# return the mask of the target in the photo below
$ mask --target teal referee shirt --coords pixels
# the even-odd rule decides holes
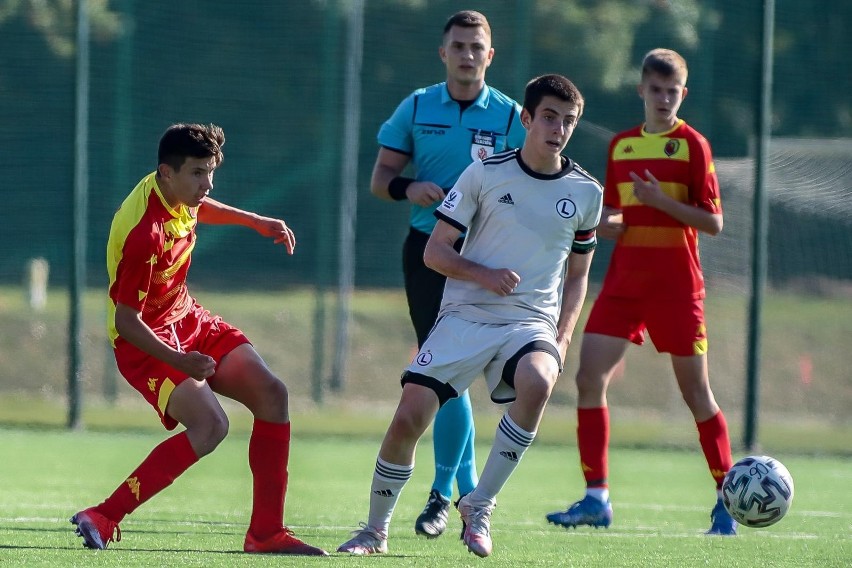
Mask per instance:
[[[462,112],[458,102],[452,99],[444,82],[424,88],[418,89],[401,102],[391,117],[381,126],[377,138],[381,146],[410,156],[418,181],[430,181],[448,191],[468,165],[475,160],[481,160],[509,148],[521,148],[526,134],[520,119],[520,105],[498,90],[485,85],[476,100]],[[430,235],[437,221],[433,213],[440,201],[428,208],[412,204],[410,218],[411,227]]]

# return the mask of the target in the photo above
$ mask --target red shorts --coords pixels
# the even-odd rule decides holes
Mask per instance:
[[[164,426],[170,431],[177,426],[177,421],[165,413],[170,395],[176,386],[190,377],[182,372],[140,350],[120,337],[116,339],[114,352],[118,369],[131,386],[140,392],[143,396],[157,411]],[[184,352],[197,351],[213,358],[218,364],[224,356],[240,345],[249,342],[248,338],[237,328],[225,322],[221,317],[212,315],[197,303],[186,316],[172,325],[154,329],[155,334],[168,345],[175,348],[180,341],[180,350]]]
[[[602,295],[596,299],[583,332],[624,338],[638,345],[644,344],[644,333],[646,329],[657,351],[678,356],[702,355],[707,352],[707,340],[703,300],[686,298],[673,300],[669,299],[654,299],[650,300],[608,296]]]

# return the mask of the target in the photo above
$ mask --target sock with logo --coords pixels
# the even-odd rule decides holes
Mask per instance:
[[[249,531],[258,540],[266,540],[283,529],[284,504],[288,481],[288,463],[290,447],[290,423],[274,423],[255,419],[249,443],[248,457],[253,479],[253,503]]]
[[[518,426],[506,412],[498,425],[493,445],[481,475],[479,483],[473,493],[473,498],[484,501],[494,501],[497,495],[516,468],[524,453],[534,440],[536,433],[526,431]]]
[[[721,489],[724,476],[733,464],[727,423],[721,410],[709,420],[696,423],[699,434],[699,441],[709,467],[710,472],[716,483],[717,490]]]
[[[401,492],[413,473],[414,465],[402,465],[392,464],[383,460],[379,456],[376,463],[371,489],[370,502],[370,509],[367,521],[367,525],[382,532],[387,535],[392,514]]]
[[[581,465],[587,488],[598,489],[608,488],[608,460],[609,420],[608,407],[600,407],[598,408],[577,408],[577,415],[578,419],[577,432],[578,447]]]
[[[450,498],[453,492],[453,479],[458,480],[459,490],[462,494],[469,492],[476,486],[477,478],[473,453],[473,435],[474,429],[472,409],[469,395],[466,390],[460,397],[450,399],[440,408],[435,417],[433,427],[433,442],[436,472],[432,487],[437,490],[445,497]]]
[[[95,508],[98,512],[117,523],[143,503],[168,486],[199,459],[192,447],[185,432],[181,432],[161,442],[112,494],[102,503]]]

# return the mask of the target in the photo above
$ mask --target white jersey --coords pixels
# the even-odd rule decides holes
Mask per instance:
[[[436,217],[467,233],[461,253],[465,258],[491,268],[508,268],[520,275],[520,283],[509,296],[499,296],[471,281],[447,279],[439,316],[450,313],[468,321],[499,324],[537,320],[550,324],[555,334],[561,303],[562,290],[569,253],[585,254],[593,250],[596,244],[594,229],[600,221],[603,189],[599,182],[566,157],[561,172],[550,175],[536,173],[523,163],[518,149],[493,155],[482,162],[476,161],[467,167],[435,213]]]

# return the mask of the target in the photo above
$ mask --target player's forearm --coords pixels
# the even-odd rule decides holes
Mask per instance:
[[[257,214],[242,210],[225,204],[212,199],[208,197],[199,208],[198,213],[198,221],[207,224],[220,224],[240,225],[254,228],[256,221],[260,218]]]
[[[449,278],[460,280],[473,281],[477,281],[477,276],[485,267],[475,262],[469,260],[463,257],[447,242],[434,242],[431,238],[424,253],[424,265]]]
[[[566,349],[570,344],[586,298],[588,289],[588,278],[594,251],[584,255],[573,253],[569,256],[569,264],[565,281],[563,285],[562,301],[559,319],[557,323],[557,343]]]
[[[131,313],[117,309],[115,323],[119,336],[144,352],[170,365],[175,366],[176,359],[179,357],[180,353],[161,340],[141,319],[137,313]]]
[[[723,225],[723,217],[721,213],[712,213],[706,210],[696,206],[680,202],[673,199],[667,199],[658,208],[684,224],[711,235],[716,235],[721,232]]]
[[[402,172],[383,164],[376,164],[371,177],[371,193],[378,198],[389,201],[396,201],[390,196],[389,188],[390,182]]]
[[[567,279],[563,291],[563,298],[557,328],[557,342],[566,346],[570,345],[587,293],[588,285],[588,277]]]

